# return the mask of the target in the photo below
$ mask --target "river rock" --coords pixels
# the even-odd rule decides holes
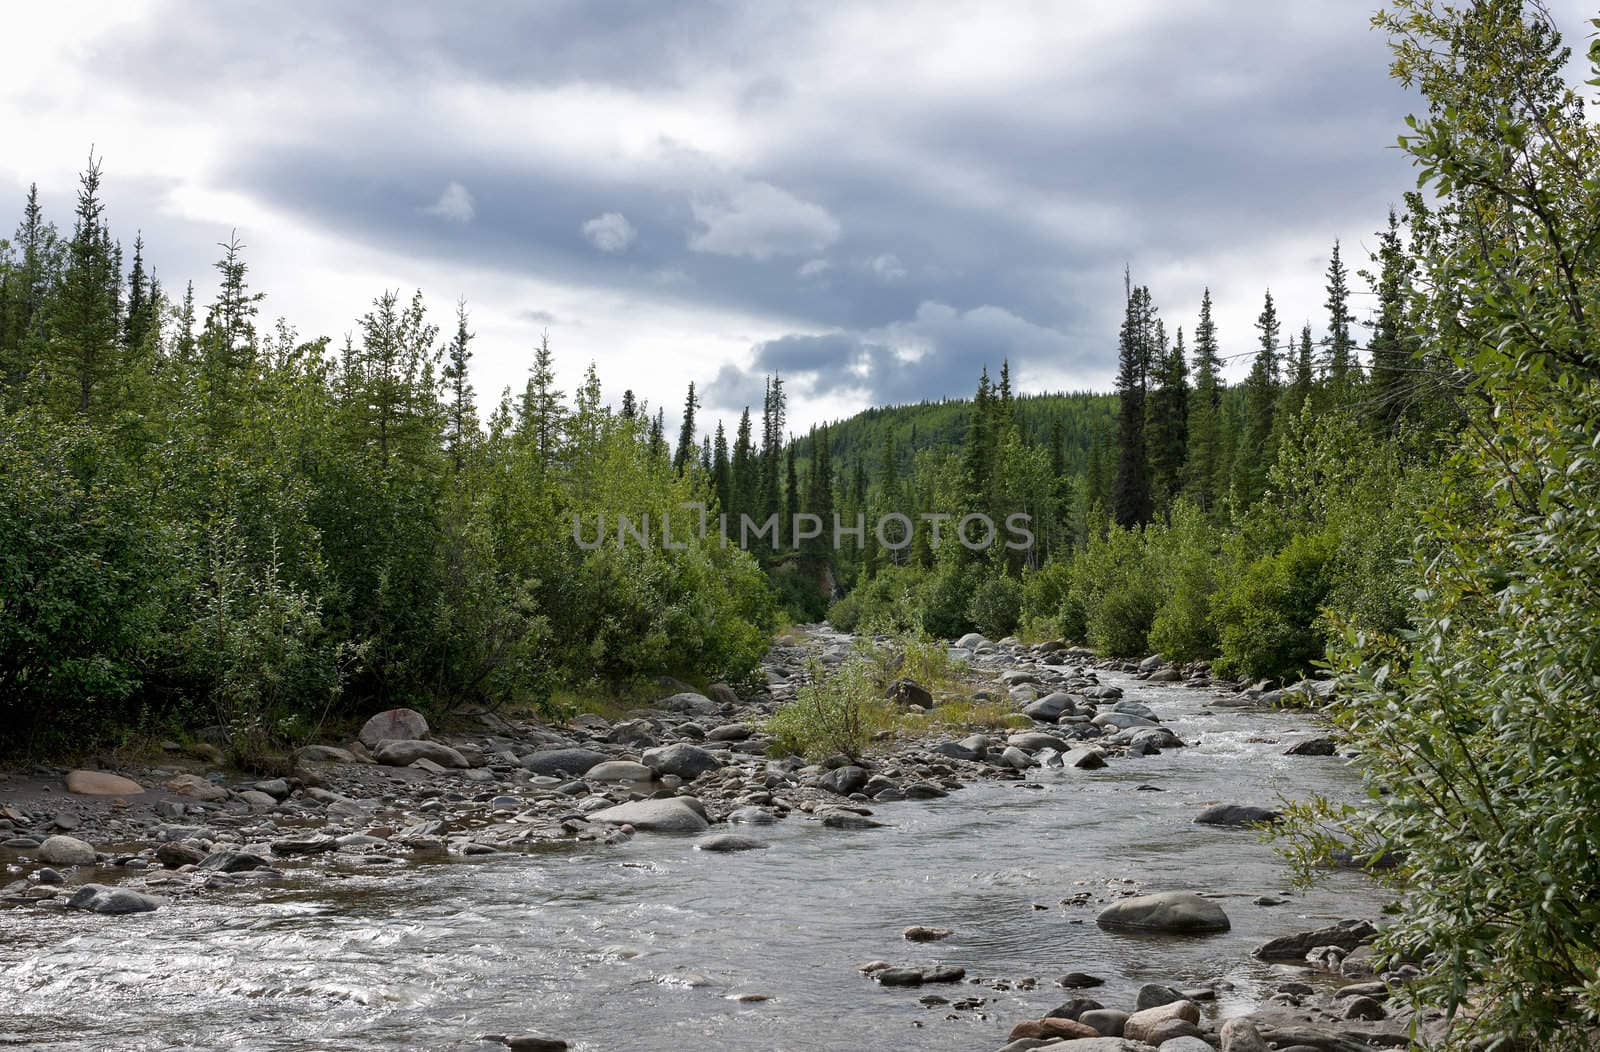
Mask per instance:
[[[352,752],[338,747],[316,744],[303,746],[295,750],[294,755],[295,760],[300,763],[330,763],[353,764],[361,762]]]
[[[207,852],[192,842],[183,840],[165,842],[156,846],[155,853],[158,862],[169,868],[176,869],[186,865],[197,865],[205,859]]]
[[[463,769],[471,766],[460,752],[442,743],[422,740],[395,739],[385,741],[373,755],[374,761],[385,766],[404,767],[423,759],[447,768]]]
[[[974,651],[990,642],[979,633],[973,632],[962,636],[956,641],[955,646],[965,650]]]
[[[1125,730],[1158,726],[1156,721],[1137,714],[1112,711],[1102,711],[1093,717],[1090,722],[1095,726],[1106,727],[1113,727],[1119,730]]]
[[[917,925],[904,928],[902,935],[907,941],[920,942],[938,941],[946,938],[953,933],[950,929]]]
[[[1008,1040],[1013,1041],[1024,1038],[1034,1038],[1050,1040],[1071,1040],[1100,1037],[1099,1032],[1092,1027],[1070,1019],[1046,1017],[1038,1020],[1029,1020],[1016,1024],[1010,1032]]]
[[[1125,742],[1131,749],[1156,750],[1184,747],[1184,743],[1168,728],[1163,726],[1130,728],[1118,735],[1118,740]]]
[[[1342,921],[1332,926],[1275,938],[1260,945],[1253,952],[1254,957],[1267,961],[1303,961],[1311,950],[1318,947],[1333,946],[1348,951],[1373,938],[1378,932],[1368,921],[1352,919]]]
[[[756,838],[730,833],[711,835],[699,840],[693,845],[696,850],[717,853],[724,853],[767,849],[770,845]]]
[[[1104,979],[1090,974],[1075,971],[1066,973],[1055,980],[1055,985],[1067,989],[1084,989],[1098,987],[1104,985]]]
[[[683,833],[698,833],[710,828],[706,817],[687,802],[691,798],[673,797],[662,799],[650,799],[626,802],[594,812],[589,817],[592,822],[614,825],[630,825],[640,831]]]
[[[655,777],[651,768],[640,763],[626,760],[611,760],[597,764],[585,773],[585,780],[604,782],[649,782]]]
[[[707,733],[707,740],[715,742],[740,742],[748,740],[752,736],[753,730],[747,723],[733,723],[716,727]]]
[[[514,1052],[564,1052],[570,1047],[565,1040],[557,1039],[534,1033],[525,1033],[503,1037],[503,1043]]]
[[[1055,736],[1039,731],[1026,731],[1012,734],[1008,739],[1008,745],[1014,746],[1030,753],[1036,753],[1047,748],[1051,748],[1063,753],[1070,748],[1068,744]]]
[[[228,799],[229,794],[227,789],[195,774],[184,773],[170,779],[165,786],[169,791],[205,802],[215,802]]]
[[[1094,770],[1106,767],[1106,762],[1102,753],[1094,747],[1085,746],[1072,749],[1062,756],[1063,766],[1073,768],[1085,770]]]
[[[816,780],[819,786],[841,796],[848,796],[863,789],[869,780],[868,774],[862,767],[855,765],[846,765],[820,775]]]
[[[1221,1052],[1272,1052],[1251,1020],[1242,1018],[1234,1018],[1223,1022],[1220,1028]]]
[[[981,735],[974,735],[957,742],[946,742],[934,746],[931,751],[939,755],[965,761],[981,761],[987,755],[988,739]]]
[[[68,792],[81,795],[110,796],[126,796],[142,794],[145,790],[142,785],[131,779],[107,772],[82,770],[75,770],[68,773],[65,778],[65,786]]]
[[[1099,1008],[1085,1011],[1078,1017],[1080,1021],[1094,1028],[1099,1034],[1109,1037],[1121,1037],[1129,1013],[1114,1009]]]
[[[270,847],[275,855],[285,856],[306,855],[324,853],[334,850],[338,845],[337,838],[324,834],[306,834],[273,840]]]
[[[558,748],[533,752],[522,758],[519,765],[535,774],[552,777],[563,774],[574,775],[583,775],[592,767],[609,759],[607,755],[592,749],[578,748]]]
[[[1336,749],[1335,744],[1331,738],[1325,737],[1315,737],[1294,744],[1285,750],[1285,755],[1296,756],[1335,756]]]
[[[699,715],[714,715],[720,712],[721,707],[719,703],[701,694],[690,691],[684,691],[670,696],[658,702],[658,707],[671,711]]]
[[[1129,1016],[1124,1025],[1123,1038],[1147,1042],[1161,1026],[1172,1021],[1181,1021],[1193,1025],[1199,1023],[1200,1015],[1198,1007],[1190,1001],[1182,1000],[1136,1012]]]
[[[1024,771],[1035,765],[1033,759],[1024,751],[1014,746],[1009,746],[1001,753],[1000,763],[1020,771]]]
[[[1161,984],[1144,984],[1139,990],[1136,996],[1136,1010],[1140,1011],[1150,1008],[1157,1007],[1187,999],[1181,991],[1173,987]]]
[[[1217,804],[1206,808],[1193,820],[1195,824],[1240,827],[1275,823],[1281,820],[1281,814],[1274,810],[1253,806],[1233,804]]]
[[[261,856],[249,851],[224,849],[215,851],[208,855],[198,864],[198,869],[226,873],[234,873],[270,867],[270,862]]]
[[[97,857],[95,848],[85,841],[65,835],[56,835],[46,838],[37,848],[37,856],[41,862],[53,865],[93,865]]]
[[[642,762],[659,775],[674,775],[690,781],[707,772],[720,769],[724,762],[706,750],[687,743],[681,742],[644,751]]]
[[[910,679],[901,678],[891,682],[885,692],[885,698],[903,706],[930,709],[934,707],[934,697],[928,689]]]
[[[1078,1020],[1086,1013],[1103,1009],[1102,1004],[1095,999],[1084,997],[1072,997],[1047,1013],[1047,1017]]]
[[[822,824],[828,828],[846,830],[862,830],[882,827],[884,824],[871,818],[848,811],[829,811],[822,816]]]
[[[420,712],[407,708],[394,708],[377,713],[364,724],[358,735],[358,740],[369,749],[376,750],[385,740],[413,740],[425,738],[430,732],[429,724]]]
[[[291,795],[292,789],[288,782],[282,778],[256,782],[252,788],[257,791],[268,795],[279,801],[286,799]]]
[[[1227,931],[1231,927],[1229,919],[1220,906],[1195,894],[1182,892],[1166,892],[1126,898],[1109,906],[1098,915],[1097,924],[1103,929],[1142,932],[1164,932],[1178,934],[1201,934]]]
[[[1163,1041],[1158,1047],[1158,1052],[1215,1052],[1214,1047],[1199,1036],[1180,1036]],[[1177,670],[1168,670],[1175,673]]]
[[[160,899],[125,888],[94,884],[86,884],[77,889],[67,903],[69,907],[87,910],[103,914],[116,915],[155,911],[162,904]]]
[[[757,806],[740,807],[727,815],[726,821],[733,824],[768,825],[775,824],[777,820],[773,813]]]

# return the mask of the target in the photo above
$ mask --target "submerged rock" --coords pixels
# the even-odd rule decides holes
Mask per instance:
[[[665,799],[650,799],[627,802],[597,811],[589,816],[592,822],[615,825],[629,825],[640,831],[685,833],[701,832],[710,827],[706,817],[687,802],[688,798],[673,797]]]
[[[154,911],[161,906],[163,900],[125,888],[95,884],[86,884],[77,889],[66,905],[71,907],[108,915],[119,915]]]
[[[693,848],[700,851],[719,853],[736,852],[751,850],[763,850],[769,847],[767,843],[758,839],[738,834],[727,833],[714,835],[697,840]]]
[[[1230,804],[1218,804],[1206,808],[1193,820],[1195,824],[1240,827],[1275,823],[1281,820],[1281,813],[1270,809],[1246,805]]]

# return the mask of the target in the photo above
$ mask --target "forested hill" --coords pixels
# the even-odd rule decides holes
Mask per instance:
[[[909,465],[921,451],[960,449],[968,439],[974,404],[971,399],[949,399],[893,406],[871,408],[826,426],[832,462],[847,472],[864,463],[869,481],[878,482],[885,449],[893,449],[902,467]],[[1103,451],[1113,442],[1118,402],[1115,393],[1075,392],[1015,396],[1013,414],[1016,427],[1026,443],[1047,448],[1057,447],[1068,470],[1075,474],[1086,471],[1098,440]],[[810,460],[812,436],[807,434],[796,439],[796,456],[803,461]]]

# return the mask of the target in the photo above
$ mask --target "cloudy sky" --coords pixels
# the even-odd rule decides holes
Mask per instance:
[[[1335,237],[1360,264],[1387,209],[1414,180],[1392,143],[1415,100],[1385,79],[1387,52],[1362,3],[1271,0],[820,4],[548,0],[539,4],[52,3],[0,12],[7,47],[0,82],[0,226],[11,226],[30,180],[65,227],[74,179],[92,144],[104,159],[113,229],[127,243],[139,228],[169,289],[193,277],[204,300],[217,245],[236,227],[269,316],[285,315],[306,335],[342,335],[382,289],[422,287],[441,325],[464,295],[477,333],[476,385],[486,397],[521,381],[538,334],[548,329],[567,387],[593,359],[612,399],[629,386],[675,415],[692,379],[714,412],[737,413],[774,369],[788,377],[797,426],[879,403],[970,393],[979,368],[1007,357],[1023,390],[1105,387],[1111,380],[1124,265],[1151,287],[1168,325],[1191,327],[1203,285],[1214,290],[1226,353],[1248,352],[1262,291],[1270,285],[1289,324],[1320,327],[1321,271]]]

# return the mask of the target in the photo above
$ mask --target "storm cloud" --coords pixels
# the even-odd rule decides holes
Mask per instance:
[[[1321,323],[1321,269],[1336,237],[1359,265],[1386,210],[1415,180],[1392,142],[1416,102],[1386,77],[1387,50],[1359,5],[1247,3],[956,6],[898,0],[857,5],[607,2],[445,6],[408,0],[391,4],[136,4],[98,21],[64,6],[6,15],[35,46],[0,73],[0,190],[16,201],[36,178],[58,222],[70,207],[71,175],[93,143],[105,158],[113,221],[125,242],[139,226],[169,287],[195,277],[205,298],[212,247],[237,226],[270,309],[316,332],[341,333],[384,287],[422,286],[439,316],[466,295],[478,334],[478,389],[520,384],[530,348],[547,327],[568,388],[594,359],[612,397],[628,386],[671,411],[692,379],[716,414],[758,402],[767,373],[788,376],[797,426],[869,405],[970,393],[979,369],[1008,360],[1022,390],[1104,386],[1111,379],[1124,266],[1151,288],[1169,326],[1190,325],[1205,285],[1216,299],[1225,352],[1248,350],[1261,294],[1270,285],[1290,326]],[[1556,20],[1581,29],[1575,5]]]

